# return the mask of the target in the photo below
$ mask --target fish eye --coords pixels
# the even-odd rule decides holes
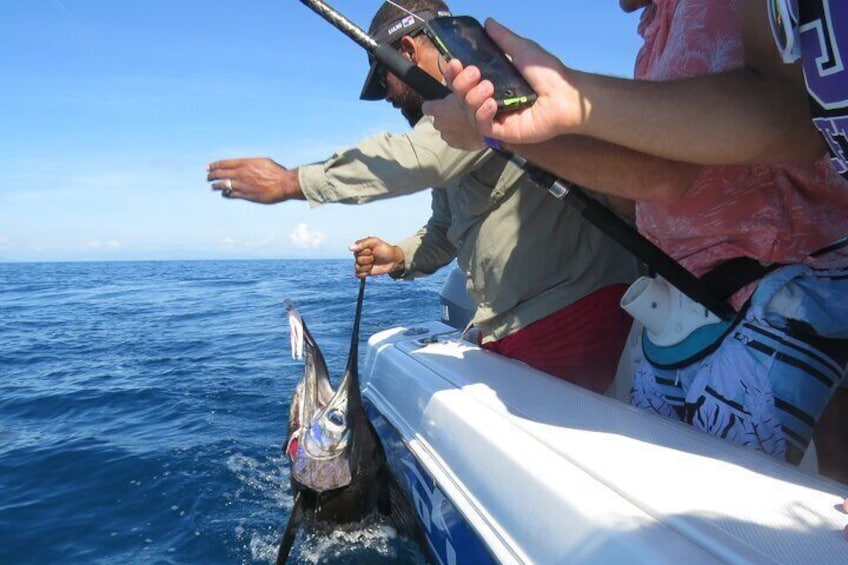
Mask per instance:
[[[333,424],[342,428],[345,424],[345,416],[341,411],[337,409],[332,409],[327,414],[327,419]]]

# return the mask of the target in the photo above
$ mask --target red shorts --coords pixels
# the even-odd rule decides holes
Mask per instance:
[[[603,394],[612,383],[633,319],[619,307],[619,302],[627,288],[623,283],[602,288],[570,305],[513,333],[500,340],[481,345],[486,349],[526,363],[531,366],[554,376]]]

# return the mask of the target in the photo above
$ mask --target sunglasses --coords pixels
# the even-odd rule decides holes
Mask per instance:
[[[383,64],[378,63],[378,64],[374,72],[373,78],[381,92],[385,93],[387,90],[387,86],[386,77],[388,70]],[[431,35],[425,27],[416,30],[406,35],[413,38],[425,33],[429,36]],[[392,44],[392,48],[399,49],[402,37]],[[369,65],[374,63],[375,59],[370,53],[368,54]]]

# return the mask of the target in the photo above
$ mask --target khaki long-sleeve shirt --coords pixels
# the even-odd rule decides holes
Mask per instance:
[[[555,312],[602,287],[618,283],[630,283],[636,276],[636,262],[628,253],[580,217],[578,212],[537,186],[517,167],[490,150],[466,151],[454,149],[442,141],[430,118],[424,118],[409,132],[403,135],[381,134],[367,138],[357,146],[338,153],[321,163],[299,167],[299,179],[304,195],[313,206],[328,202],[363,203],[432,188],[432,217],[415,235],[398,243],[405,253],[406,269],[401,278],[409,279],[432,273],[455,258],[468,279],[468,292],[478,307],[472,322],[483,331],[484,341],[497,340]]]

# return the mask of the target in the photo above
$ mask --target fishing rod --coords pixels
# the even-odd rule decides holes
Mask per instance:
[[[728,303],[718,298],[710,287],[642,235],[633,227],[602,204],[589,196],[578,185],[559,178],[538,166],[515,154],[502,149],[493,148],[495,152],[525,171],[534,182],[558,199],[574,206],[584,219],[618,243],[682,293],[723,320],[733,319],[736,313]],[[402,55],[387,42],[379,43],[354,23],[322,0],[299,0],[304,4],[367,51],[393,74],[427,100],[435,100],[447,97],[452,93],[448,87],[438,81]]]

